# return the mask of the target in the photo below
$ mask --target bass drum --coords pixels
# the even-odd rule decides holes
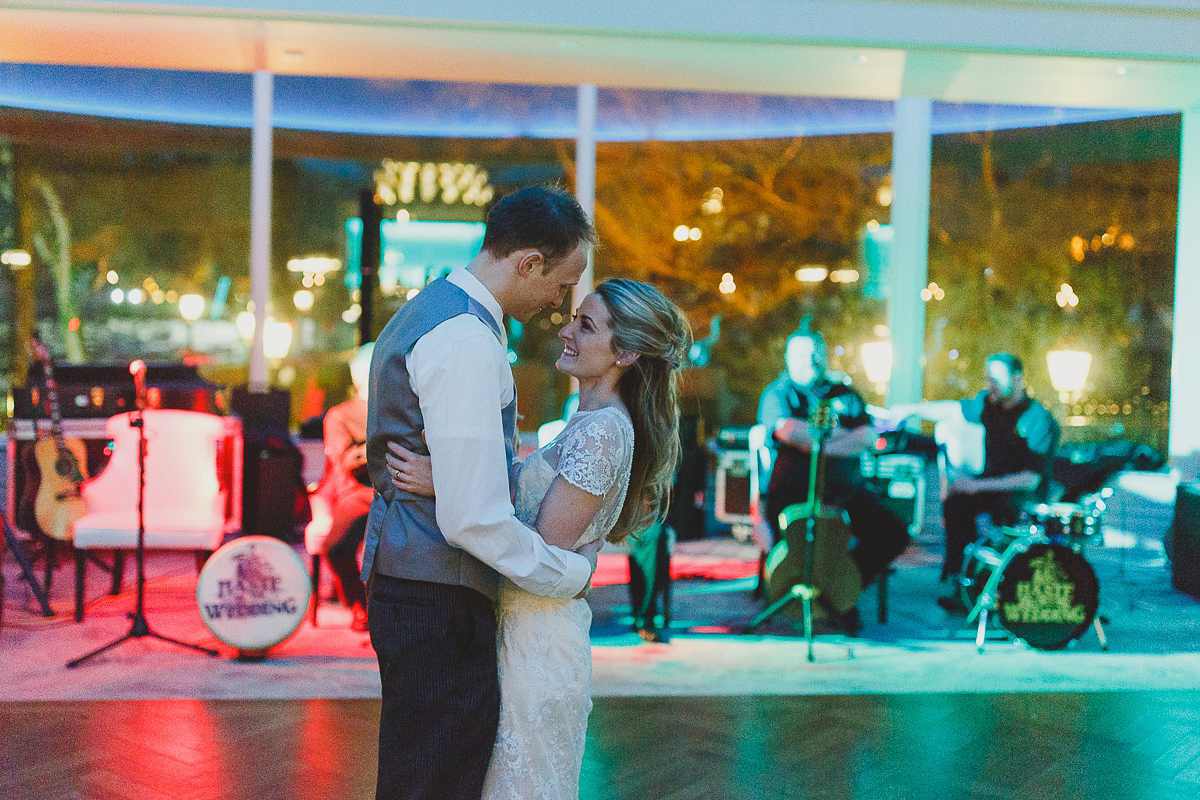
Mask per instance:
[[[261,535],[248,535],[230,541],[217,550],[206,562],[199,576],[196,594],[197,604],[204,624],[217,639],[249,657],[262,658],[267,649],[280,643],[293,634],[304,618],[311,596],[311,582],[306,566],[293,548],[273,537]]]
[[[862,588],[860,573],[849,553],[850,528],[839,509],[829,508],[816,522],[814,537],[812,583],[819,592],[814,611],[824,606],[843,614],[854,607]],[[767,599],[768,605],[780,599],[804,579],[806,552],[805,539],[806,521],[802,519],[793,523],[784,533],[783,538],[769,553],[764,569],[767,585]],[[802,614],[802,604],[792,603],[785,607],[790,613]]]
[[[1001,623],[1006,630],[1032,647],[1043,650],[1058,650],[1083,634],[1093,622],[1098,608],[1098,582],[1094,571],[1081,554],[1066,546],[1055,543],[1040,543],[1015,556],[1005,568],[998,587],[997,611]]]
[[[969,609],[974,607],[988,581],[1001,563],[1006,549],[1021,537],[1022,532],[1016,528],[1006,527],[997,529],[990,540],[972,545],[968,550],[959,589],[962,602]]]

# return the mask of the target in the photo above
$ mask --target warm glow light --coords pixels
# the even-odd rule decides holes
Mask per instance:
[[[701,211],[706,214],[715,214],[720,213],[723,209],[723,190],[719,187],[715,187],[706,194],[705,199],[701,205]]]
[[[313,274],[321,274],[340,269],[342,265],[339,259],[321,256],[311,256],[304,258],[293,258],[288,260],[287,267],[289,271]]]
[[[344,322],[352,324],[356,322],[361,315],[361,307],[359,303],[355,303],[342,313],[341,317]]]
[[[118,273],[114,270],[108,270],[106,275],[106,279],[108,283],[114,285],[118,282],[119,278]]]
[[[315,298],[312,291],[306,289],[302,289],[295,292],[293,296],[293,301],[295,306],[299,311],[306,312],[313,308]]]
[[[139,288],[134,288],[129,290],[126,296],[127,302],[133,305],[138,305],[142,303],[145,298],[144,292]]]
[[[1070,246],[1071,254],[1073,259],[1080,262],[1084,260],[1088,248],[1087,244],[1083,238],[1079,236],[1075,236],[1071,239]]]
[[[688,232],[688,238],[693,241],[698,241],[702,236],[702,231],[696,227],[692,227]]]
[[[689,227],[685,225],[679,225],[674,229],[673,236],[676,241],[683,242],[688,240],[690,232]]]
[[[204,297],[198,294],[186,294],[179,297],[178,301],[180,316],[190,323],[194,323],[202,316],[205,306],[205,301]]]
[[[406,300],[411,300],[420,292],[420,288],[410,288],[406,293]]]
[[[941,301],[945,296],[945,291],[934,282],[931,282],[926,288],[921,290],[920,296],[924,301],[928,302],[935,299]]]
[[[410,212],[406,209],[401,209],[397,211],[396,217],[396,221],[401,223],[405,223],[410,221],[411,217]]]
[[[718,288],[721,293],[726,294],[730,294],[736,291],[736,285],[731,273],[724,273]]]
[[[9,266],[14,269],[28,267],[31,263],[31,254],[25,250],[11,249],[0,253],[0,262]]]
[[[860,356],[869,382],[876,384],[886,384],[890,379],[893,362],[893,352],[891,343],[887,341],[874,341],[865,343],[860,348]]]
[[[805,265],[796,270],[795,276],[798,281],[809,283],[814,283],[824,281],[829,274],[827,267],[820,265]]]
[[[1056,294],[1056,301],[1060,308],[1069,309],[1074,309],[1079,304],[1079,299],[1070,284],[1064,283],[1060,285],[1060,289]]]
[[[235,319],[235,324],[240,335],[243,340],[248,343],[253,339],[256,323],[255,314],[251,311],[248,310],[238,313]]]
[[[276,321],[272,318],[268,317],[265,322],[263,334],[264,348],[264,354],[267,358],[278,360],[286,357],[290,348],[293,332],[292,326],[288,323]]]
[[[837,283],[853,283],[859,280],[860,274],[856,269],[838,269],[832,271],[829,276],[831,281]]]
[[[1085,351],[1065,350],[1048,351],[1046,358],[1052,386],[1059,394],[1080,392],[1084,389],[1089,371],[1092,358],[1091,354]]]
[[[885,185],[879,188],[877,192],[877,200],[879,204],[884,207],[889,207],[893,200],[893,190],[891,186]]]

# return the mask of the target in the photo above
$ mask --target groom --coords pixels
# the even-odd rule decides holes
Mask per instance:
[[[481,252],[469,264],[430,284],[392,316],[375,343],[369,390],[367,435],[368,469],[375,492],[366,533],[363,576],[369,583],[368,617],[383,684],[376,800],[479,798],[497,730],[499,709],[494,603],[501,574],[532,593],[569,599],[585,589],[594,565],[587,557],[550,546],[514,517],[508,480],[516,423],[516,400],[503,324],[505,313],[524,323],[541,310],[558,306],[583,273],[595,232],[573,196],[558,189],[531,186],[503,198],[490,210]],[[401,492],[392,485],[384,458],[389,440],[431,458],[436,499]]]

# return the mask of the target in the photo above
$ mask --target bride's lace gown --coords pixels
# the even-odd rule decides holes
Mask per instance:
[[[590,696],[591,656],[589,632],[592,615],[586,601],[545,598],[524,591],[505,580],[498,601],[498,656],[501,697],[500,724],[482,796],[488,800],[573,800],[577,798],[587,721],[592,705]],[[574,414],[556,440],[530,455],[520,466],[515,504],[517,518],[532,527],[544,496],[557,475],[589,493],[604,498],[600,509],[576,546],[602,539],[615,526],[626,494],[632,462],[634,430],[623,409],[603,408]]]

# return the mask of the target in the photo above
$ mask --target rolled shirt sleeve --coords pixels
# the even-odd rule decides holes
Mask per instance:
[[[584,556],[548,545],[534,530],[520,523],[515,517],[509,489],[509,463],[504,443],[501,409],[512,398],[512,383],[504,349],[493,333],[475,316],[464,314],[443,322],[419,340],[407,357],[413,390],[418,394],[432,466],[436,497],[435,514],[440,531],[448,543],[465,550],[527,591],[548,597],[574,597],[585,588],[591,576],[591,564]]]

